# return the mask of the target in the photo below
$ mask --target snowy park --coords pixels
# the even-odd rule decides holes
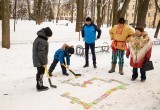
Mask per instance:
[[[0,110],[160,110],[160,24],[160,0],[0,0]]]
[[[110,70],[111,56],[112,51],[110,47],[109,52],[103,52],[96,53],[97,59],[97,69],[94,69],[92,65],[87,68],[83,68],[84,62],[85,64],[84,56],[73,55],[71,59],[71,63],[70,68],[77,74],[83,75],[79,77],[75,77],[72,73],[68,71],[69,76],[62,75],[60,66],[57,66],[53,74],[52,80],[52,84],[57,85],[57,89],[51,88],[47,91],[41,92],[37,92],[35,87],[36,81],[35,79],[37,70],[33,67],[32,58],[32,47],[34,39],[37,37],[36,32],[44,27],[50,27],[53,31],[53,36],[49,40],[49,52],[48,57],[49,61],[48,63],[48,67],[50,66],[53,60],[54,53],[58,47],[59,49],[65,43],[76,46],[79,45],[85,46],[82,37],[79,42],[79,33],[74,32],[75,23],[70,23],[67,21],[59,21],[59,24],[54,23],[50,22],[44,22],[40,25],[35,25],[35,21],[22,21],[18,20],[16,24],[16,32],[13,31],[13,20],[11,20],[11,48],[9,49],[0,48],[0,83],[1,87],[0,92],[0,110],[29,110],[27,109],[36,110],[44,110],[44,109],[48,110],[52,109],[57,110],[112,110],[136,110],[134,109],[143,110],[160,110],[160,89],[159,82],[160,78],[159,74],[160,68],[160,57],[159,45],[153,45],[153,50],[151,58],[153,62],[155,70],[146,72],[147,79],[143,84],[140,80],[140,75],[136,81],[131,81],[132,72],[132,68],[129,64],[129,59],[125,58],[124,71],[124,75],[120,75],[117,67],[115,73],[108,73],[109,68]],[[109,29],[105,25],[101,28],[102,32],[101,38],[96,41],[96,46],[105,45],[102,43],[106,42],[110,45]],[[157,41],[160,39],[154,39],[153,36],[156,29],[146,28],[146,30],[153,41]],[[49,85],[46,73],[44,76],[44,85]],[[89,54],[90,62],[92,61],[91,56]],[[68,22],[68,26],[64,25]]]

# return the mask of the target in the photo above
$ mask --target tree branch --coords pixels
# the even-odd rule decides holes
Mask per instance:
[[[156,6],[160,13],[160,6],[158,4],[158,0],[155,0],[155,2]]]

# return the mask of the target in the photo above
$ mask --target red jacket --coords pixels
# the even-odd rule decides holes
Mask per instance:
[[[138,63],[134,63],[133,60],[132,56],[130,59],[130,66],[132,66],[134,68],[141,68],[144,62],[148,59],[150,59],[151,55],[152,49],[151,47],[150,49],[146,54]],[[127,49],[126,54],[126,56],[129,56],[130,55],[130,51],[131,50]]]

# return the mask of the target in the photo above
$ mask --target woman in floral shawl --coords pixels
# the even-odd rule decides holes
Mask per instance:
[[[128,48],[126,53],[126,57],[129,58],[129,55],[131,55],[130,62],[130,64],[133,68],[133,73],[131,81],[132,79],[132,81],[136,80],[136,79],[138,76],[138,68],[140,68],[141,77],[141,81],[144,82],[146,79],[146,71],[142,70],[142,66],[144,62],[149,61],[149,60],[151,56],[152,46],[152,42],[147,33],[147,31],[146,33],[142,27],[138,27],[136,28],[135,29],[135,37],[132,37],[129,43],[128,44]]]

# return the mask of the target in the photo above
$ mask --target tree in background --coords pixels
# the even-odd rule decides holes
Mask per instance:
[[[59,0],[58,4],[57,11],[56,23],[58,23],[60,11],[61,0]]]
[[[147,13],[150,0],[138,0],[138,9],[137,22],[136,26],[140,27],[138,26],[146,27],[145,21],[146,23],[146,17]]]
[[[9,0],[3,0],[1,1],[2,3],[2,48],[6,48],[9,49],[10,47],[10,18],[9,7],[8,3],[9,5]]]
[[[77,0],[77,13],[76,26],[76,32],[80,32],[82,27],[83,21],[83,12],[84,4],[84,0]]]
[[[101,12],[101,0],[97,0],[97,27],[100,28],[102,23]]]
[[[160,20],[159,18],[159,22],[157,27],[156,30],[154,37],[155,38],[159,37],[158,36],[159,31],[160,27]],[[158,0],[155,0],[156,7],[158,10],[160,14],[160,6],[158,4]]]
[[[1,0],[0,1],[0,20],[2,20],[2,4]]]

